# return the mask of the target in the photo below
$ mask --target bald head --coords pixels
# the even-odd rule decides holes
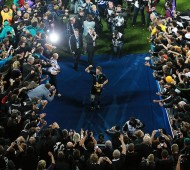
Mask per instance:
[[[113,154],[113,158],[116,159],[120,158],[120,154],[121,154],[119,150],[117,149],[115,150],[114,150]]]
[[[66,146],[68,148],[73,148],[73,143],[72,142],[68,142]]]

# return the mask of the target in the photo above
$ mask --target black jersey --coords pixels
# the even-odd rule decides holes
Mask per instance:
[[[97,75],[95,71],[90,71],[90,73],[92,76],[93,80],[92,84],[92,88],[91,93],[93,94],[97,93],[101,93],[102,91],[101,87],[100,89],[95,87],[97,86],[95,85],[99,84],[103,84],[107,79],[105,75],[103,74]]]

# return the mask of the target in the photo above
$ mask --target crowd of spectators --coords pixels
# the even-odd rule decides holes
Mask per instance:
[[[150,40],[152,45],[150,52],[151,56],[146,58],[145,66],[149,67],[153,70],[153,74],[154,78],[158,81],[160,88],[160,92],[155,93],[160,96],[160,100],[153,100],[154,104],[158,103],[162,107],[166,108],[174,137],[173,141],[177,142],[179,147],[181,145],[180,142],[185,137],[190,138],[190,100],[189,96],[190,92],[189,83],[190,79],[190,69],[189,65],[190,49],[190,22],[189,13],[187,12],[181,14],[176,12],[177,11],[172,11],[172,5],[170,1],[166,1],[165,6],[166,12],[166,16],[164,17],[160,15],[154,10],[150,16],[151,20],[150,30],[151,34]]]
[[[1,68],[0,78],[0,170],[12,170],[16,169],[29,170],[41,170],[45,169],[66,170],[94,170],[105,169],[121,170],[125,169],[134,170],[165,170],[181,169],[189,170],[190,152],[190,135],[189,112],[190,108],[189,101],[188,86],[190,74],[188,66],[189,61],[190,47],[188,43],[190,40],[190,32],[189,23],[184,21],[181,23],[173,16],[166,20],[161,18],[153,9],[150,15],[152,22],[150,28],[152,31],[151,36],[151,40],[154,47],[151,52],[154,65],[146,62],[146,66],[156,70],[153,74],[163,87],[163,91],[157,95],[162,95],[162,100],[153,102],[157,102],[162,106],[173,109],[172,125],[174,136],[168,135],[164,129],[156,129],[150,135],[143,132],[143,124],[140,120],[133,118],[126,122],[122,129],[120,126],[115,126],[98,135],[97,141],[91,131],[81,129],[80,134],[73,130],[61,129],[56,122],[48,126],[45,120],[46,115],[43,111],[47,104],[53,100],[55,96],[60,96],[57,87],[57,75],[60,71],[58,61],[59,54],[52,52],[55,48],[48,39],[46,35],[54,29],[56,24],[61,24],[63,29],[63,37],[67,40],[77,30],[85,36],[88,32],[89,25],[100,35],[102,31],[101,16],[104,16],[111,34],[113,33],[113,46],[119,47],[114,49],[115,54],[122,48],[122,39],[125,23],[125,13],[122,14],[122,2],[116,1],[106,3],[105,1],[92,2],[72,1],[42,1],[36,0],[35,2],[28,0],[26,3],[15,1],[11,8],[4,5],[1,12],[2,22],[0,37],[0,70]],[[68,7],[70,6],[70,12],[76,13],[75,17],[69,15]],[[109,136],[111,140],[106,140],[105,133]],[[131,5],[130,0],[127,4]]]

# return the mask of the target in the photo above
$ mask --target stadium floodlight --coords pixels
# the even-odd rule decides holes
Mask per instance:
[[[59,39],[58,33],[57,35],[54,31],[53,33],[50,33],[49,38],[49,40],[53,43],[57,43]]]

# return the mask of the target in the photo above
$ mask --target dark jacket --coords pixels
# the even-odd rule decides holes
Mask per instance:
[[[77,49],[77,39],[75,35],[72,35],[70,38],[69,42],[71,51],[73,52],[74,50],[74,52],[78,50],[78,49],[82,50],[83,44],[82,36],[80,33],[78,38],[79,40],[78,39],[79,43],[79,47]]]
[[[120,148],[121,144],[120,140],[119,139],[121,133],[119,132],[121,131],[116,131],[106,130],[105,133],[109,136],[111,137],[112,145],[113,145],[113,149],[117,149]]]
[[[88,33],[86,36],[87,49],[88,48],[93,48],[94,46],[94,42],[90,34]]]

